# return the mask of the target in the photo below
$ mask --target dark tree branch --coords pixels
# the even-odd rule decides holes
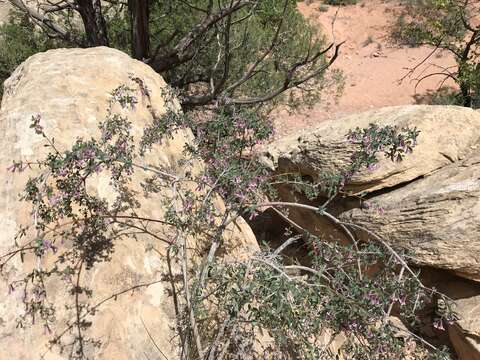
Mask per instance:
[[[44,28],[53,32],[60,38],[66,41],[70,41],[79,44],[80,42],[76,39],[73,38],[71,33],[42,13],[32,8],[27,6],[22,0],[8,0],[11,4],[26,14],[37,23]]]
[[[291,66],[285,75],[283,85],[266,95],[252,98],[244,98],[236,99],[232,98],[227,92],[233,92],[234,88],[231,86],[222,92],[215,94],[211,93],[204,96],[184,96],[181,100],[183,108],[191,108],[206,105],[216,100],[226,104],[247,105],[253,105],[262,103],[273,99],[288,90],[293,88],[297,88],[313,78],[325,72],[328,68],[332,66],[339,54],[339,51],[344,42],[334,46],[333,42],[325,49],[318,52],[311,58],[307,57]],[[328,63],[299,79],[295,80],[294,77],[297,71],[306,65],[315,63],[319,58],[335,46],[334,52]],[[243,77],[240,81],[236,83],[238,87],[256,74],[249,70],[246,74],[249,74],[248,78]]]
[[[278,25],[274,36],[271,42],[269,47],[267,49],[249,69],[244,75],[243,77],[233,84],[226,89],[225,92],[229,93],[240,86],[251,78],[258,66],[270,55],[274,48],[277,43],[280,32],[282,28],[284,16],[282,17]],[[288,3],[288,0],[286,0],[284,4],[283,16],[286,12]]]
[[[161,50],[162,49],[169,45],[178,34],[179,32],[180,31],[176,30],[172,32],[172,34],[164,41],[159,43],[155,49],[154,53],[153,51],[153,56],[149,59],[145,60],[146,63],[149,64],[156,60]],[[163,28],[162,32],[164,30]]]
[[[470,82],[464,79],[465,68],[467,65],[472,47],[477,43],[479,39],[477,38],[480,32],[480,29],[479,29],[472,32],[471,36],[466,45],[458,62],[458,74],[459,84],[463,102],[463,106],[467,107],[471,107],[472,103],[471,85]]]
[[[180,2],[184,4],[190,8],[197,11],[204,13],[209,13],[209,10],[207,9],[202,8],[198,6],[196,6],[187,1],[183,0],[180,0]],[[210,3],[213,3],[211,0]]]
[[[43,5],[43,3],[40,7],[45,14],[64,10],[69,9],[75,9],[75,5],[71,2],[62,0],[56,3],[49,1],[47,1],[49,5]]]
[[[422,81],[428,78],[436,76],[442,76],[446,78],[446,79],[450,78],[454,80],[455,81],[457,81],[457,79],[454,75],[444,72],[435,72],[423,76],[417,79],[415,79],[416,83],[414,89],[416,94],[418,87]]]
[[[471,32],[476,32],[480,30],[480,26],[476,28],[474,28],[467,18],[467,12],[466,10],[468,5],[468,1],[465,1],[465,2],[461,8],[459,9],[460,15],[461,20],[465,28]]]
[[[223,48],[224,49],[223,74],[219,81],[216,81],[214,78],[222,58],[222,45],[219,40],[219,51],[217,57],[217,61],[211,71],[210,80],[210,90],[213,97],[215,97],[221,90],[226,82],[228,78],[230,63],[230,33],[232,20],[231,15],[229,15],[225,26]],[[220,34],[217,35],[220,39]]]
[[[260,97],[243,99],[234,99],[226,100],[230,103],[241,105],[250,105],[265,102],[271,100],[277,96],[288,90],[296,87],[325,72],[328,68],[332,66],[339,54],[339,51],[344,42],[343,42],[335,46],[334,53],[330,59],[325,65],[303,77],[295,81],[293,77],[298,68],[312,62],[313,59],[295,64],[287,73],[283,86],[282,86],[270,93]],[[318,53],[314,57],[315,61],[320,56],[332,48],[335,44],[331,44],[327,49]]]
[[[195,56],[194,46],[193,45],[212,28],[223,19],[244,7],[253,3],[251,0],[234,0],[228,8],[222,9],[215,13],[212,13],[213,1],[211,2],[212,6],[209,5],[208,13],[200,23],[196,25],[193,29],[180,40],[173,50],[166,54],[150,60],[149,62],[153,69],[158,72],[163,72],[169,70],[190,60]]]

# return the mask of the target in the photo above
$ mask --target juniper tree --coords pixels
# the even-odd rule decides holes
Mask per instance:
[[[32,47],[25,55],[45,48],[30,45],[33,39],[41,38],[46,47],[81,47],[108,46],[117,48],[146,63],[163,76],[173,88],[178,89],[182,105],[186,108],[215,104],[254,105],[279,101],[288,89],[297,89],[287,99],[288,104],[311,103],[318,99],[321,89],[330,83],[335,72],[327,79],[327,70],[338,56],[340,44],[327,44],[323,36],[296,9],[296,0],[146,0],[111,1],[89,0],[36,1],[9,0],[17,11],[11,15],[9,23],[0,30],[0,43],[15,53],[23,47]],[[34,27],[37,31],[29,31],[30,36],[24,37],[12,36],[12,27],[18,29],[26,26]],[[2,72],[9,73],[14,66],[4,67]],[[19,56],[16,65],[26,57]]]

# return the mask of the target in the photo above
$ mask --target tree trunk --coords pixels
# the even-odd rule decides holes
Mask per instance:
[[[106,24],[105,20],[102,14],[101,0],[76,0],[79,12],[83,22],[85,30],[87,42],[87,46],[91,47],[96,46],[109,46]]]
[[[472,97],[470,91],[470,86],[467,84],[463,82],[460,85],[461,94],[462,98],[462,105],[465,107],[471,107],[472,105]]]
[[[128,0],[129,9],[131,17],[132,48],[132,55],[134,59],[141,60],[146,59],[150,57],[150,45],[149,22],[150,4],[149,0]]]

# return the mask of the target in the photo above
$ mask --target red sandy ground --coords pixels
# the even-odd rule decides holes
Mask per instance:
[[[417,98],[436,90],[442,78],[434,77],[422,81],[415,91],[416,82],[410,77],[399,84],[399,80],[407,74],[407,68],[411,68],[419,63],[433,50],[427,47],[411,48],[395,46],[389,39],[389,30],[398,15],[399,5],[393,1],[371,0],[361,0],[357,5],[343,6],[329,6],[326,12],[319,11],[322,2],[318,0],[298,3],[299,10],[311,21],[322,28],[328,38],[332,39],[332,21],[336,15],[334,29],[336,42],[345,41],[334,67],[342,70],[345,77],[345,89],[337,104],[328,105],[325,101],[292,116],[282,111],[274,117],[277,134],[281,136],[313,126],[319,122],[342,115],[386,106],[412,104],[417,103]],[[416,77],[424,70],[433,72],[436,65],[447,67],[455,64],[452,58],[447,52],[432,56],[416,73]],[[374,41],[367,45],[368,39]],[[446,85],[453,85],[447,81]]]

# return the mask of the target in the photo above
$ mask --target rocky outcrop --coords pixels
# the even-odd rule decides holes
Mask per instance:
[[[448,326],[448,332],[450,340],[454,348],[460,359],[471,360],[480,360],[480,295],[479,295],[468,298],[459,299],[455,301],[456,308],[455,310],[458,315],[459,320]]]
[[[360,208],[357,202],[346,199],[331,204],[330,211],[346,222],[354,222],[376,232],[396,247],[412,250],[415,264],[451,270],[462,276],[480,281],[480,170],[479,157],[475,155],[480,147],[480,114],[472,109],[450,106],[406,106],[385,108],[322,123],[310,132],[279,140],[268,146],[263,153],[262,161],[276,173],[299,171],[301,175],[318,180],[323,173],[344,168],[355,150],[354,146],[346,141],[346,133],[357,127],[367,127],[371,123],[401,127],[417,127],[420,132],[415,150],[400,162],[393,162],[382,158],[377,169],[373,171],[365,169],[355,176],[348,186],[353,193],[366,192],[368,201]],[[344,240],[342,233],[327,221],[308,210],[290,209],[290,216],[298,224],[321,236]],[[283,185],[279,190],[281,201],[298,201],[315,205],[315,201],[309,202],[300,194]]]
[[[47,133],[55,139],[55,146],[62,150],[71,146],[77,137],[89,138],[98,134],[98,124],[105,118],[111,91],[121,85],[134,86],[133,77],[141,79],[150,91],[150,101],[140,100],[134,110],[124,110],[132,124],[132,134],[137,140],[153,115],[160,116],[169,108],[180,112],[179,104],[168,96],[167,86],[160,76],[143,63],[133,60],[120,51],[106,48],[54,50],[33,56],[20,66],[5,84],[5,91],[0,110],[0,136],[2,143],[0,158],[0,254],[5,254],[12,248],[15,235],[21,225],[31,224],[32,220],[29,207],[18,201],[18,195],[22,190],[28,177],[33,175],[35,170],[14,175],[6,170],[14,160],[34,160],[46,152],[42,138],[29,129],[32,115],[40,115],[42,125]],[[93,291],[93,298],[87,300],[92,304],[100,304],[87,335],[101,341],[99,347],[91,346],[85,349],[88,356],[95,359],[121,359],[159,358],[159,350],[170,360],[178,357],[174,335],[175,313],[171,295],[171,285],[165,278],[168,268],[165,260],[166,246],[150,238],[140,236],[137,241],[122,241],[117,244],[111,261],[103,263],[84,274],[83,280]],[[16,359],[34,359],[43,354],[49,359],[68,358],[68,348],[62,356],[48,348],[48,334],[42,326],[29,326],[24,329],[16,328],[16,319],[24,312],[21,290],[8,294],[8,286],[0,286],[0,359],[10,358],[14,352]],[[184,146],[194,137],[188,129],[177,132],[173,138],[164,140],[147,159],[151,165],[167,169],[178,176],[203,165],[195,163],[192,168],[179,164]],[[240,220],[235,224],[231,224],[227,232],[225,253],[234,257],[246,256],[258,246],[252,232],[246,223]],[[24,263],[18,258],[13,258],[3,270],[3,285],[19,278],[35,260],[26,255]],[[70,306],[73,300],[64,285],[52,283],[49,296],[54,303]],[[161,202],[140,198],[141,206],[140,215],[159,218],[163,212]],[[100,174],[89,186],[107,200],[112,195],[108,177]],[[59,310],[56,321],[66,326],[73,313]],[[132,184],[139,181],[136,173],[132,177]],[[66,341],[72,337],[71,332],[66,331]],[[128,292],[138,284],[144,285]],[[63,330],[61,325],[56,331]]]
[[[452,309],[457,320],[452,323],[443,324],[446,330],[434,329],[432,325],[433,318],[428,320],[426,326],[430,327],[426,332],[431,334],[435,334],[437,338],[442,338],[442,343],[450,343],[453,348],[461,360],[480,359],[480,283],[460,278],[452,273],[447,271],[440,271],[423,267],[421,271],[421,280],[427,286],[434,287],[440,292],[453,300]]]
[[[414,152],[399,163],[393,163],[388,159],[382,158],[377,169],[373,171],[364,170],[355,176],[349,184],[349,189],[356,193],[369,192],[392,187],[431,173],[451,163],[462,159],[469,153],[480,149],[480,114],[472,109],[452,106],[398,106],[379,109],[323,122],[313,129],[278,140],[264,149],[261,161],[276,173],[286,173],[290,171],[296,171],[315,180],[327,172],[337,172],[348,164],[351,156],[356,150],[355,146],[347,142],[347,133],[357,127],[366,128],[371,122],[380,126],[393,125],[400,127],[416,127],[421,131]]]
[[[480,155],[474,155],[463,161],[450,165],[426,177],[394,190],[370,199],[362,209],[354,209],[341,214],[340,219],[349,222],[353,222],[374,232],[396,247],[408,250],[413,254],[413,261],[419,265],[451,270],[461,276],[480,281]]]

